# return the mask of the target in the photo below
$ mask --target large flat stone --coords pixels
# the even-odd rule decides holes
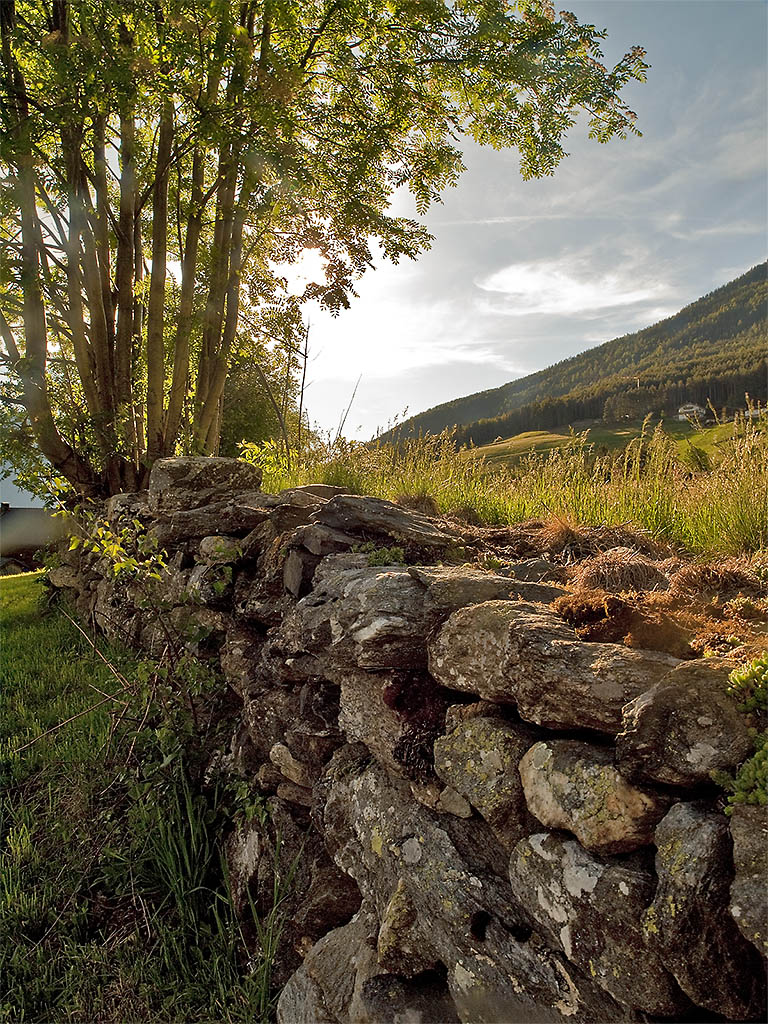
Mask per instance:
[[[320,509],[311,516],[311,520],[333,528],[357,535],[389,537],[393,540],[420,548],[440,549],[456,544],[455,536],[445,531],[433,520],[424,514],[404,508],[385,499],[342,494],[332,498]]]
[[[192,509],[207,505],[216,498],[228,497],[239,491],[257,491],[261,485],[262,473],[258,467],[238,459],[210,457],[173,457],[156,460],[152,468],[149,481],[149,507],[153,513],[168,513]]]
[[[632,650],[617,644],[584,643],[557,615],[535,604],[495,600],[454,611],[429,646],[429,670],[445,686],[479,695],[486,700],[516,704],[522,718],[545,727],[557,729],[586,728],[615,735],[621,727],[623,705],[648,689],[679,662],[660,652]]]

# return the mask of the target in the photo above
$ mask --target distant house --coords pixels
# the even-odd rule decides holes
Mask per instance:
[[[701,419],[707,414],[707,409],[695,403],[687,403],[679,407],[677,420],[684,421],[694,419]]]
[[[29,571],[30,567],[17,559],[0,556],[0,577],[4,576],[21,574]]]

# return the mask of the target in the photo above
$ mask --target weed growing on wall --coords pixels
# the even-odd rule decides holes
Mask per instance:
[[[743,804],[765,806],[768,802],[768,728],[766,728],[768,716],[768,651],[749,663],[735,670],[730,674],[727,692],[737,699],[741,710],[755,719],[759,725],[750,730],[754,744],[754,753],[738,769],[734,777],[722,772],[713,773],[713,779],[729,793],[725,814],[731,814],[735,804]]]

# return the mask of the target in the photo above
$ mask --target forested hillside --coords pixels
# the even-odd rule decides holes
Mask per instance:
[[[633,417],[650,412],[671,412],[685,401],[711,402],[717,407],[742,407],[746,391],[755,399],[766,401],[766,355],[768,340],[766,313],[768,264],[764,263],[688,306],[675,315],[641,331],[618,338],[506,385],[439,405],[404,422],[397,428],[402,437],[458,426],[459,441],[480,443],[528,430],[545,429],[584,419]]]

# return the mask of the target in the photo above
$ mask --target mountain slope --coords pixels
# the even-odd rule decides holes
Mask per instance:
[[[482,443],[499,434],[547,428],[577,419],[601,417],[605,413],[621,416],[625,404],[628,412],[642,411],[644,406],[675,406],[685,401],[712,402],[717,405],[743,405],[744,392],[766,401],[766,303],[768,299],[767,262],[689,305],[675,315],[641,331],[618,338],[507,384],[436,406],[405,421],[396,429],[400,437],[460,426],[459,439]]]

